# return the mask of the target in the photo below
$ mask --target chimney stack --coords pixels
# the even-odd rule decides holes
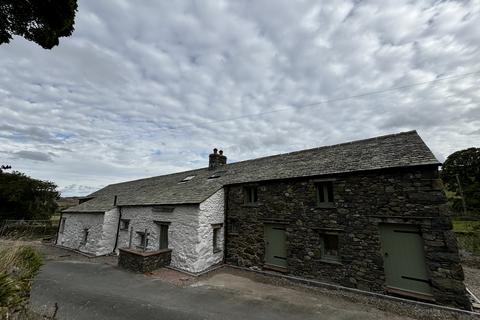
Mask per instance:
[[[223,155],[223,151],[221,149],[219,152],[217,148],[213,148],[213,153],[209,155],[209,170],[214,170],[223,165],[226,165],[227,159],[227,157]]]

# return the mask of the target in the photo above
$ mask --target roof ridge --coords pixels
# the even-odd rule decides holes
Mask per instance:
[[[417,130],[406,131],[379,136],[369,138],[354,140],[347,142],[340,143],[336,144],[317,147],[306,149],[294,151],[272,155],[251,159],[244,160],[227,164],[227,166],[252,161],[263,159],[271,158],[281,156],[296,154],[309,151],[318,150],[336,147],[344,145],[348,145],[366,142],[368,141],[384,139],[390,137],[410,134],[414,133],[418,135]]]
[[[411,131],[406,131],[368,138],[355,140],[350,141],[336,144],[323,146],[283,153],[276,154],[257,158],[244,160],[230,163],[226,163],[226,167],[234,166],[238,164],[265,159],[278,157],[306,152],[331,148],[338,147],[344,145],[349,145],[362,143],[370,141],[379,140],[385,139],[391,137],[412,134],[418,134],[416,130],[409,130]],[[134,182],[152,180],[161,177],[166,177],[174,175],[187,174],[199,171],[208,169],[208,167],[203,167],[199,168],[189,170],[171,173],[132,180],[111,184],[108,185],[103,188],[98,190],[93,193],[95,193],[105,188],[111,187]]]

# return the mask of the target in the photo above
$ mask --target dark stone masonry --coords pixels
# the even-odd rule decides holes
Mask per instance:
[[[150,272],[159,268],[170,265],[171,259],[171,249],[164,249],[156,251],[150,251],[144,252],[128,249],[122,249],[121,247],[119,256],[118,265],[128,270],[141,273]]]
[[[388,293],[385,283],[384,260],[381,249],[379,226],[388,224],[416,226],[422,238],[428,276],[433,298],[436,303],[469,309],[470,303],[466,295],[456,241],[449,216],[446,200],[438,174],[437,166],[418,166],[410,168],[387,169],[341,174],[331,176],[311,177],[233,185],[226,187],[226,198],[228,205],[226,212],[227,226],[226,263],[247,267],[265,267],[265,225],[274,223],[285,227],[287,257],[285,272],[291,275],[339,284],[344,286],[381,293]],[[325,234],[334,234],[338,240],[337,260],[329,261],[323,258],[320,250],[322,238]],[[319,207],[316,185],[327,180],[332,182],[334,202],[330,207]],[[255,204],[245,204],[245,189],[250,186],[256,187],[258,200]],[[227,227],[235,223],[234,230]]]

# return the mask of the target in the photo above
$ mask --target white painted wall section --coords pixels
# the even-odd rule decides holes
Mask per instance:
[[[65,218],[65,225],[62,233],[58,233],[57,244],[59,245],[91,254],[98,255],[101,250],[100,245],[102,237],[103,231],[104,213],[63,213],[61,218]],[[88,229],[88,235],[86,244],[83,242],[85,229]]]
[[[203,202],[200,205],[198,235],[199,239],[197,247],[198,257],[195,267],[195,272],[200,272],[212,266],[222,262],[224,251],[224,190],[222,188]],[[214,252],[213,243],[213,225],[217,225],[222,223],[217,240],[218,246],[221,250],[217,252]]]
[[[149,234],[147,250],[158,250],[159,246],[159,240],[160,226],[154,221],[170,222],[168,233],[169,248],[172,249],[172,257],[171,266],[191,272],[195,272],[195,267],[198,256],[197,250],[199,209],[197,205],[179,205],[174,207],[173,212],[154,212],[150,206],[146,207],[121,207],[121,219],[129,219],[129,230],[120,230],[119,235],[118,248],[127,248],[129,245],[130,233],[132,236],[132,249],[137,249],[141,244],[138,232],[142,232],[146,229]]]

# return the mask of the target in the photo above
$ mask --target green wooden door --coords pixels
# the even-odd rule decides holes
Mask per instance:
[[[414,295],[425,298],[431,296],[431,290],[430,283],[426,267],[423,240],[421,234],[417,226],[405,225],[386,224],[380,226],[380,232],[387,290],[394,292]]]
[[[265,263],[268,265],[284,268],[288,267],[287,266],[286,255],[286,243],[285,245],[286,238],[285,231],[285,227],[281,225],[265,225]]]

